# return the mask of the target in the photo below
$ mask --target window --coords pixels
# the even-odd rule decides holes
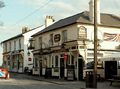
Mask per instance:
[[[51,61],[52,64],[52,68],[54,64],[54,56],[52,56],[52,61],[51,59],[52,63]]]
[[[118,69],[120,69],[120,61],[118,61]]]
[[[41,50],[42,48],[42,37],[39,37],[39,46]]]
[[[16,50],[16,41],[14,41],[14,50]]]
[[[19,39],[19,49],[21,49],[21,39]]]
[[[70,55],[68,55],[67,64],[68,65],[70,65]]]
[[[11,51],[11,42],[9,42],[9,51]]]
[[[58,67],[58,56],[55,56],[55,67]]]
[[[75,65],[74,64],[74,56],[71,55],[71,64]]]
[[[50,34],[50,43],[49,41],[51,47],[53,44],[53,34]]]
[[[62,42],[66,42],[67,40],[67,30],[63,30],[65,31],[62,31]]]
[[[38,67],[38,60],[39,59],[35,58],[35,67]]]
[[[10,66],[10,61],[8,61],[8,66]]]
[[[7,52],[7,43],[5,43],[5,52]]]

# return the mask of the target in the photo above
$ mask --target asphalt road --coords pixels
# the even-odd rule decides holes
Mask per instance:
[[[0,89],[85,89],[85,81],[67,81],[61,80],[57,79],[59,80],[49,79],[43,79],[45,78],[38,79],[41,77],[27,76],[29,75],[19,74],[12,74],[10,79],[6,80],[4,79],[0,79]],[[96,89],[120,89],[120,83],[116,83],[112,86],[109,86],[110,83],[108,82],[99,82],[98,84],[98,88]]]
[[[12,74],[12,77],[11,78],[7,80],[3,79],[0,79],[0,89],[77,89],[72,87],[71,88],[68,84],[67,86],[67,82],[66,83],[67,87],[66,85],[65,87],[65,81],[64,84],[55,83],[47,81],[42,81],[44,80],[40,81],[36,80],[31,78],[29,78],[25,75],[21,74]]]
[[[7,80],[1,79],[0,82],[0,89],[74,89],[63,85],[60,85],[52,83],[41,81],[32,80],[28,79],[11,79]]]

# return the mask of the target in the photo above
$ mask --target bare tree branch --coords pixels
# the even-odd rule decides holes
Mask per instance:
[[[5,5],[3,1],[0,1],[0,8],[6,7],[5,6]]]

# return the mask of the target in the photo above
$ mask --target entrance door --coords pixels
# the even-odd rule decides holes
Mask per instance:
[[[105,78],[108,79],[112,78],[112,75],[117,75],[117,61],[105,61]]]
[[[83,59],[81,55],[80,55],[78,59],[78,80],[83,80]]]
[[[63,78],[64,78],[64,58],[60,58],[60,77]]]
[[[40,76],[42,76],[42,60],[39,60],[39,65],[40,69],[39,67],[40,71]]]

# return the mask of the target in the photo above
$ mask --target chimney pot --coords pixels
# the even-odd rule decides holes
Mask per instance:
[[[46,16],[45,23],[45,27],[47,27],[51,25],[51,23],[52,25],[55,20],[54,21],[53,16]]]

